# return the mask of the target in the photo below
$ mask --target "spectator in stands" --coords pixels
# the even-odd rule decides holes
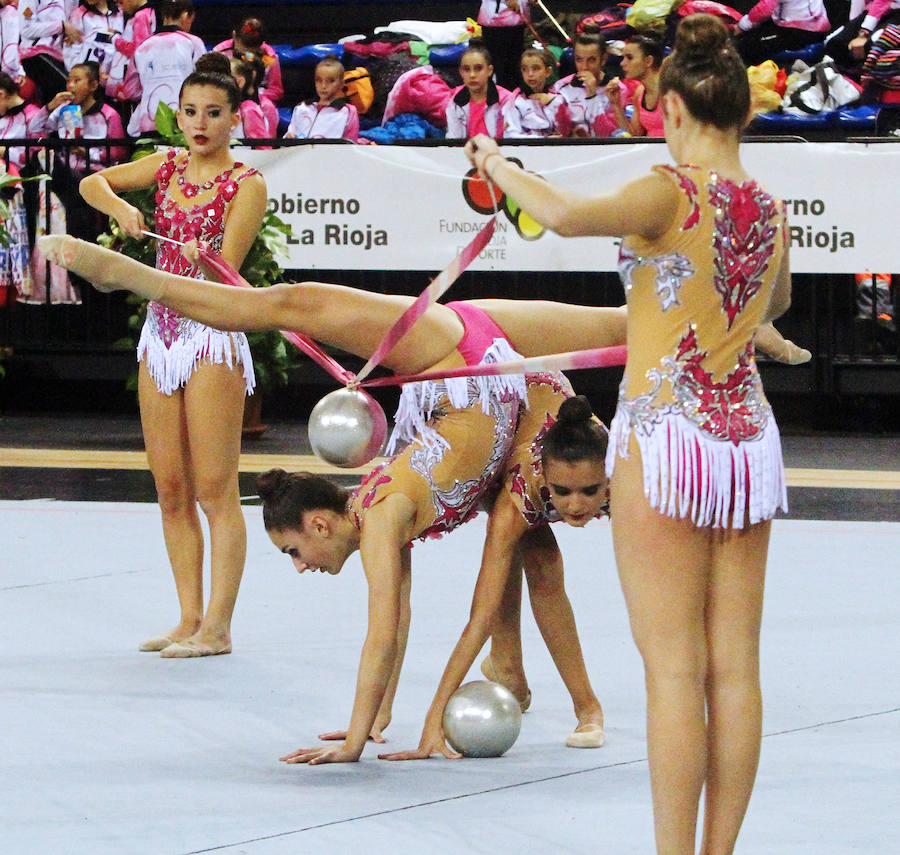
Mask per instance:
[[[100,85],[99,65],[95,62],[85,62],[72,67],[68,76],[66,91],[59,93],[35,114],[29,127],[36,136],[57,136],[63,138],[89,140],[122,139],[124,135],[121,119],[116,110],[104,102]],[[124,159],[125,149],[119,146],[97,145],[88,147],[78,145],[58,151],[52,169],[52,187],[65,208],[68,233],[92,241],[100,231],[101,224],[93,211],[83,200],[78,191],[79,181],[88,174]],[[80,108],[73,117],[72,107]]]
[[[831,27],[823,0],[760,0],[738,22],[737,48],[746,65],[756,65],[785,50],[796,50],[823,40]]]
[[[155,6],[147,0],[118,0],[123,13],[123,29],[121,35],[114,39],[115,52],[106,86],[107,95],[121,102],[130,102],[132,108],[139,102],[141,94],[140,80],[134,61],[134,54],[138,47],[158,30],[160,23]]]
[[[345,139],[358,142],[359,122],[357,110],[352,104],[342,98],[344,82],[344,66],[334,55],[330,55],[317,64],[315,70],[315,86],[318,98],[298,104],[293,111],[290,123],[284,138]]]
[[[264,67],[259,57],[250,53],[230,59],[230,73],[235,80],[240,91],[241,100],[239,113],[241,120],[232,133],[232,138],[237,139],[251,138],[256,139],[271,139],[276,136],[277,124],[273,128],[264,114],[257,93],[257,80],[262,78]],[[249,56],[254,59],[245,58]]]
[[[526,24],[530,22],[530,6],[537,0],[482,0],[476,21],[481,27],[484,44],[494,61],[495,80],[497,84],[510,90],[515,89],[519,82],[519,62],[523,48]]]
[[[554,136],[566,136],[567,110],[563,96],[545,91],[554,69],[553,62],[547,52],[536,48],[529,48],[522,53],[520,67],[524,85],[522,91],[506,101],[503,110],[505,124],[504,136],[508,138],[540,138]]]
[[[491,54],[484,44],[473,39],[460,59],[459,71],[464,83],[453,90],[445,109],[447,122],[446,137],[452,139],[466,139],[481,133],[497,139],[502,138],[504,133],[503,108],[512,95],[509,91],[495,84],[492,78],[494,71]]]
[[[19,14],[17,6],[17,0],[0,0],[0,72],[9,76],[15,83],[18,88],[25,80],[25,73],[22,67],[19,54],[20,31]]]
[[[606,77],[604,69],[607,55],[606,41],[600,33],[587,30],[575,36],[573,48],[576,72],[557,81],[549,91],[563,95],[571,116],[571,130],[568,136],[581,137],[608,137],[618,128],[605,89]]]
[[[246,52],[260,55],[265,69],[258,93],[262,104],[265,99],[277,105],[284,95],[280,62],[274,49],[264,41],[263,24],[259,18],[250,17],[243,20],[237,30],[233,31],[233,37],[214,46],[213,50],[235,57]]]
[[[39,90],[38,99],[42,103],[66,86],[67,73],[62,54],[65,22],[74,4],[68,0],[19,0],[20,32],[20,55],[22,65],[27,76]]]
[[[853,0],[850,9],[850,20],[843,26],[839,28],[826,39],[826,53],[843,66],[861,65],[868,54],[872,44],[872,33],[890,24],[900,25],[900,0]]]
[[[619,78],[613,78],[607,86],[607,93],[619,126],[633,136],[664,137],[662,106],[659,89],[659,80],[664,51],[664,43],[655,37],[641,34],[633,34],[626,39],[621,61],[622,73],[626,80],[635,82],[636,86],[629,91]],[[632,108],[628,116],[628,105]]]
[[[29,265],[30,250],[23,190],[19,186],[8,199],[9,216],[5,224],[10,240],[7,246],[0,245],[0,294],[4,288],[13,290],[20,296],[29,297],[32,289]],[[7,139],[24,139],[32,135],[28,124],[39,108],[35,105],[26,103],[19,93],[19,83],[5,72],[0,71],[0,141]],[[7,171],[10,175],[18,175],[26,162],[27,156],[25,147],[19,146],[8,149],[0,142],[0,175]]]
[[[116,51],[114,44],[115,37],[121,35],[124,26],[123,15],[113,0],[84,0],[72,11],[64,25],[65,34],[63,50],[63,60],[68,70],[87,61],[96,62],[100,69],[100,79],[104,89]]]
[[[159,8],[163,23],[158,32],[148,38],[134,51],[134,62],[141,84],[141,99],[129,121],[127,129],[131,137],[155,129],[155,114],[161,101],[176,111],[178,106],[178,96],[182,83],[194,69],[196,61],[206,50],[202,40],[190,33],[195,16],[195,8],[192,0],[162,0]]]

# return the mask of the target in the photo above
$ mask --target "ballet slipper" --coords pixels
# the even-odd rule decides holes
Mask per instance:
[[[481,672],[489,681],[504,685],[497,674],[492,661],[491,655],[489,654],[482,661],[480,667]],[[520,706],[521,712],[525,713],[531,705],[532,699],[532,692],[527,688],[524,697],[520,698],[513,693]]]
[[[153,270],[123,255],[68,235],[45,235],[37,239],[37,247],[47,259],[89,281],[97,290],[107,293],[118,290],[129,290],[149,300],[159,301],[165,289],[164,280],[145,271]]]
[[[139,651],[144,652],[159,652],[177,641],[169,636],[164,635],[158,637],[152,638],[144,641],[139,644]]]
[[[756,346],[759,351],[770,358],[787,365],[799,365],[809,362],[813,356],[810,351],[783,337],[774,327],[771,322],[760,326],[757,332]]]
[[[189,638],[182,641],[172,643],[162,650],[160,654],[161,658],[189,658],[210,656],[226,654],[230,654],[232,649],[230,642],[221,647],[215,647]]]
[[[579,726],[566,738],[565,743],[568,747],[589,749],[602,747],[605,742],[605,735],[603,727],[599,724],[589,722]]]

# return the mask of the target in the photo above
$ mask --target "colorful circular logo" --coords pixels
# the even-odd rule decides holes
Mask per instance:
[[[502,210],[522,239],[530,241],[539,239],[546,230],[526,212],[521,209],[517,203],[492,182],[479,174],[474,167],[465,174],[462,183],[463,196],[470,208],[480,214],[491,215]],[[508,159],[523,169],[523,164],[517,158]]]

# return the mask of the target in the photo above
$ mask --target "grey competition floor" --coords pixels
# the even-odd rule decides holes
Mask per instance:
[[[339,577],[298,576],[266,539],[257,505],[245,507],[249,537],[247,568],[235,618],[233,655],[201,660],[166,660],[136,651],[137,642],[173,623],[174,592],[166,565],[157,510],[140,492],[122,496],[105,480],[65,472],[0,467],[0,515],[5,536],[0,562],[0,855],[179,855],[183,853],[346,853],[527,855],[538,853],[653,853],[641,678],[614,569],[608,523],[594,522],[584,532],[557,526],[588,668],[607,715],[608,744],[600,750],[568,750],[562,742],[573,724],[570,704],[526,607],[523,625],[526,665],[534,698],[516,745],[500,759],[387,764],[370,744],[359,764],[310,768],[280,764],[276,758],[347,722],[364,628],[366,588],[355,556]],[[749,855],[894,855],[900,851],[900,677],[900,534],[896,491],[890,488],[855,514],[859,491],[847,490],[826,501],[792,490],[802,512],[774,523],[763,639],[765,737],[757,787],[737,851]],[[444,540],[414,547],[413,626],[389,736],[391,749],[414,747],[432,691],[465,620],[484,533],[481,517]],[[865,468],[892,448],[891,469],[899,470],[896,440],[872,451],[859,442],[785,441],[790,466]],[[0,418],[0,454],[4,446],[65,447],[51,425]],[[129,429],[118,425],[108,443],[130,448]],[[91,429],[79,426],[79,447],[91,447]],[[127,474],[105,472],[111,484]]]

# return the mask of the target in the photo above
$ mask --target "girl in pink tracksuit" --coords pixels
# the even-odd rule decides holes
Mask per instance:
[[[505,123],[503,113],[504,107],[512,96],[511,92],[495,84],[491,78],[494,70],[491,56],[486,47],[471,43],[461,58],[459,68],[464,84],[453,90],[445,110],[447,122],[446,138],[467,139],[481,132],[499,140],[503,137]]]
[[[294,108],[290,123],[284,138],[345,139],[358,142],[359,122],[356,107],[342,98],[344,75],[344,67],[338,59],[332,56],[326,58],[318,63],[315,70],[315,85],[319,100],[302,102]]]
[[[743,60],[748,65],[758,64],[785,50],[796,50],[811,44],[823,41],[830,28],[830,24],[823,0],[761,0],[738,21],[737,46]]]

